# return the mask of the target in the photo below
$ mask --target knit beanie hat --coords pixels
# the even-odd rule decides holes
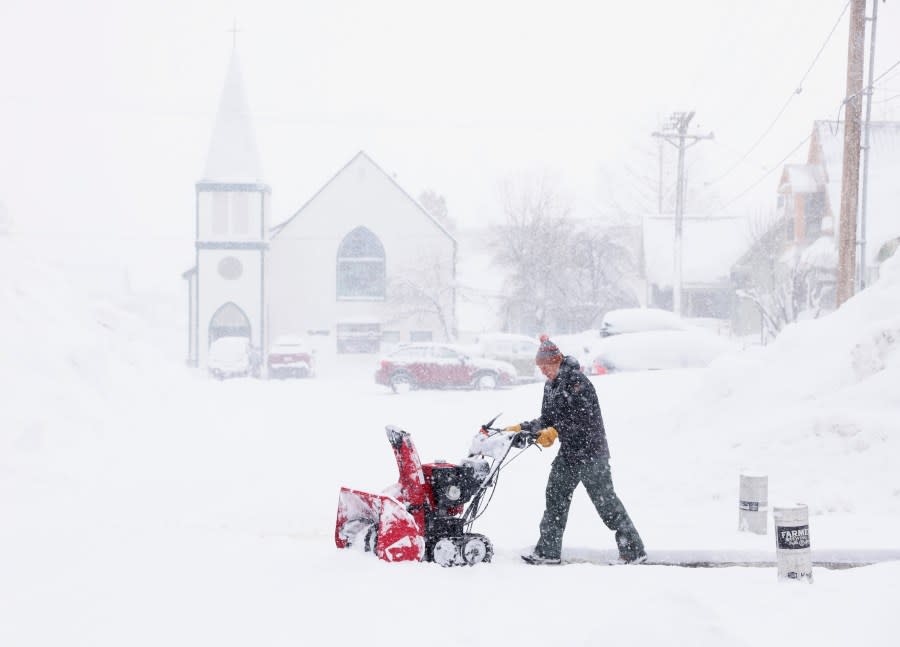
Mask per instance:
[[[546,334],[540,336],[541,343],[537,352],[535,359],[536,364],[550,363],[563,360],[563,356],[556,344],[552,342]]]

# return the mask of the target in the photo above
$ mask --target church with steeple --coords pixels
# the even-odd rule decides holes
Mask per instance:
[[[210,344],[220,337],[244,337],[264,359],[272,342],[283,336],[302,337],[313,335],[330,338],[337,352],[379,353],[404,342],[453,340],[455,333],[456,301],[455,284],[457,245],[452,235],[362,150],[294,213],[275,227],[270,223],[270,188],[264,180],[237,52],[233,50],[221,96],[203,175],[194,188],[195,265],[182,275],[188,285],[188,364],[205,368]]]

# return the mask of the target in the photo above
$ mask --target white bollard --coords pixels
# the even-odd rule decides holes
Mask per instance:
[[[768,498],[768,477],[764,475],[750,474],[740,474],[739,499],[739,531],[749,532],[763,535],[767,533]]]
[[[810,545],[808,514],[808,507],[804,504],[796,504],[789,507],[774,507],[773,514],[776,542],[776,550],[779,579],[791,579],[812,581],[812,565]]]

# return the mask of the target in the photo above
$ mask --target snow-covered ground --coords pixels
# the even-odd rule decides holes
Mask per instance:
[[[13,239],[0,239],[0,612],[0,645],[395,645],[576,645],[893,645],[900,634],[900,561],[841,571],[816,569],[814,584],[779,583],[773,568],[686,569],[673,567],[525,566],[517,558],[536,538],[546,476],[554,450],[528,450],[505,470],[493,503],[477,527],[496,543],[493,564],[446,570],[431,564],[390,564],[333,546],[334,515],[340,485],[378,491],[396,479],[396,466],[382,429],[389,422],[410,430],[424,460],[461,458],[479,425],[501,411],[507,423],[537,414],[540,384],[492,392],[414,392],[397,396],[373,383],[374,359],[322,356],[316,380],[218,382],[183,367],[182,294],[110,280],[111,270],[85,272],[83,263]],[[900,549],[900,259],[894,259],[880,282],[829,318],[795,325],[770,347],[720,358],[709,369],[612,375],[595,378],[609,435],[615,484],[651,552],[671,549],[774,551],[774,538],[737,533],[737,477],[745,468],[770,475],[770,502],[808,502],[813,549]],[[569,551],[615,549],[582,490],[577,491],[564,544]]]

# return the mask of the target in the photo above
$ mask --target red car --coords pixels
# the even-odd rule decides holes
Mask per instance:
[[[482,389],[491,389],[511,384],[515,381],[516,371],[512,365],[506,362],[470,356],[463,350],[446,344],[423,343],[404,346],[382,359],[374,378],[376,382],[390,387],[397,393],[420,387],[443,388],[460,387]]]
[[[312,377],[315,373],[315,360],[314,353],[302,338],[287,335],[278,338],[269,350],[268,361],[269,376],[274,377]]]

